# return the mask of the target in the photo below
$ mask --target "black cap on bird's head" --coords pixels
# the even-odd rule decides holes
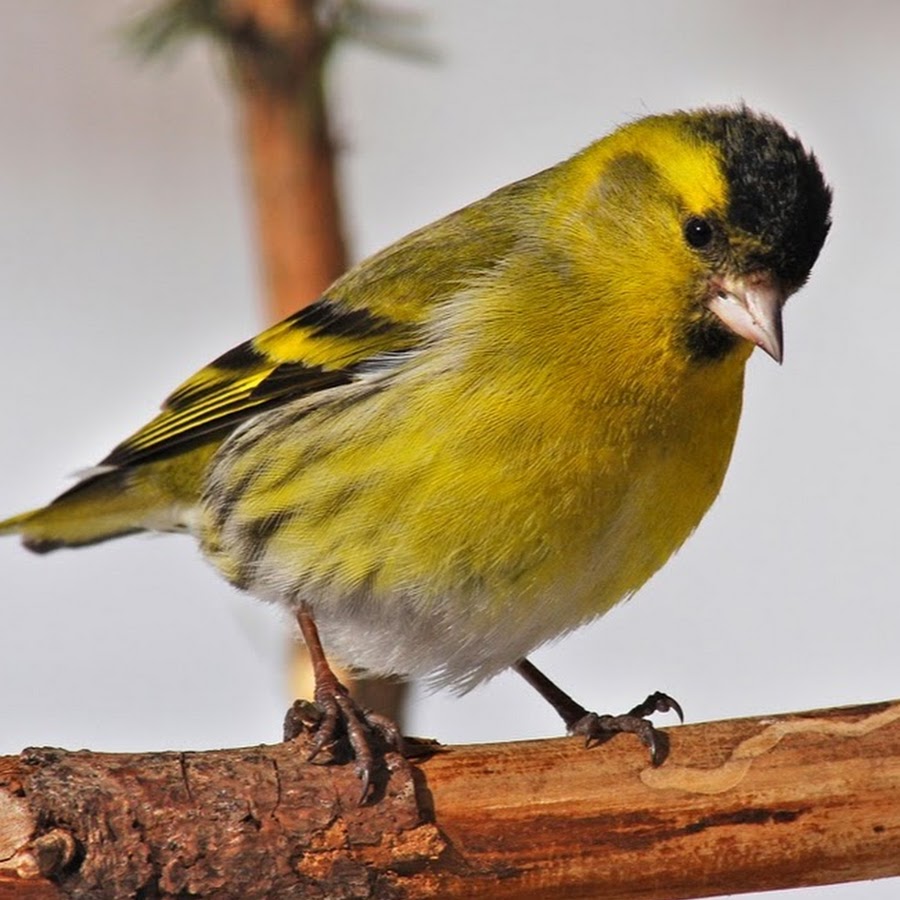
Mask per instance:
[[[720,150],[729,187],[728,225],[756,238],[761,249],[756,259],[748,260],[774,273],[792,291],[805,282],[818,256],[830,227],[831,190],[826,184],[816,158],[776,120],[742,107],[735,110],[707,111],[695,122],[698,132],[713,142]]]
[[[692,348],[699,357],[714,358],[726,352],[734,337],[743,338],[761,347],[779,363],[782,358],[781,310],[787,297],[805,283],[822,247],[830,227],[831,192],[812,154],[777,121],[744,108],[700,111],[686,115],[689,128],[704,141],[716,147],[728,187],[723,226],[728,233],[728,255],[710,280],[706,308],[714,316],[695,323],[689,334]],[[689,221],[684,235],[690,243],[691,238]]]

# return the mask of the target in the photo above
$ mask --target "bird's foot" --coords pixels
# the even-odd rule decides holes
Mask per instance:
[[[361,782],[360,806],[367,801],[375,772],[387,751],[405,752],[403,738],[396,724],[390,718],[360,707],[353,699],[344,685],[335,678],[321,681],[315,688],[315,702],[296,700],[285,716],[284,739],[289,742],[304,732],[312,732],[312,742],[306,757],[311,761],[328,747],[333,762],[342,762],[351,757],[355,762],[355,771]]]
[[[315,684],[313,704],[303,701],[295,702],[284,719],[284,739],[290,741],[306,730],[312,733],[312,742],[308,755],[310,762],[327,746],[334,762],[345,762],[348,757],[355,760],[355,770],[362,783],[359,805],[366,802],[377,766],[389,749],[403,753],[403,740],[397,725],[387,717],[362,708],[350,695],[348,690],[339,680],[326,659],[316,624],[310,611],[302,606],[297,613],[298,624],[309,652]]]
[[[584,736],[586,746],[603,743],[615,735],[621,733],[635,734],[649,750],[652,764],[659,767],[666,758],[669,750],[668,736],[654,727],[647,717],[657,712],[675,711],[682,722],[684,721],[683,711],[679,703],[668,695],[657,691],[650,695],[641,703],[622,715],[602,715],[592,712],[586,712],[567,726],[570,734]]]
[[[588,711],[562,690],[528,660],[523,658],[514,664],[514,669],[550,703],[565,723],[568,733],[585,737],[587,746],[606,742],[617,733],[635,733],[650,750],[653,765],[661,765],[668,753],[668,740],[665,734],[656,730],[646,718],[653,713],[674,710],[683,723],[683,712],[679,703],[665,693],[655,692],[624,715],[601,715]]]

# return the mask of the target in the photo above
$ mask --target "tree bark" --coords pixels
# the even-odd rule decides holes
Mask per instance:
[[[900,701],[867,706],[670,728],[671,755],[663,767],[650,767],[645,749],[625,735],[588,751],[575,739],[446,748],[415,764],[389,753],[372,803],[358,807],[359,785],[351,765],[321,765],[305,762],[304,742],[206,753],[99,754],[35,748],[0,760],[0,898],[91,897],[336,898],[636,898],[668,900],[900,875]]]

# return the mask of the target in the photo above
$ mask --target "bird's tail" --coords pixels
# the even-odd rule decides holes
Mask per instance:
[[[0,536],[19,533],[26,548],[38,553],[45,553],[63,547],[80,547],[143,531],[194,531],[197,520],[204,471],[219,442],[214,439],[172,455],[124,466],[101,465],[85,473],[78,482],[46,506],[0,521]]]
[[[25,547],[37,553],[44,553],[63,547],[78,547],[96,543],[162,525],[170,511],[161,503],[163,499],[155,489],[152,480],[133,476],[135,471],[112,469],[89,475],[46,506],[17,515],[0,522],[0,535],[20,534]]]

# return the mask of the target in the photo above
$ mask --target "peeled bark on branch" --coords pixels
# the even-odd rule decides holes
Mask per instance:
[[[219,898],[305,897],[324,898],[537,898],[544,897],[687,898],[900,875],[900,701],[858,707],[670,728],[671,757],[660,769],[649,767],[644,749],[624,736],[591,751],[572,739],[447,748],[415,765],[390,754],[373,803],[358,807],[359,786],[351,767],[306,763],[303,743],[198,753],[100,754],[37,748],[0,760],[0,898],[201,896]]]

